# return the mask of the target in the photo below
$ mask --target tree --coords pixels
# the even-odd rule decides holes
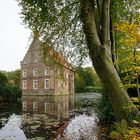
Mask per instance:
[[[75,68],[75,77],[74,75],[75,79],[74,78],[75,91],[76,93],[83,92],[100,92],[101,90],[101,83],[96,73],[95,74],[95,70],[91,67],[79,67]]]
[[[95,82],[97,79],[94,72],[93,68],[89,67],[85,67],[84,70],[84,77],[86,84],[86,86],[95,86]]]
[[[140,23],[135,21],[134,23],[124,22],[125,23],[116,24],[116,28],[118,35],[119,33],[121,34],[121,38],[120,38],[118,43],[121,44],[122,48],[120,52],[119,53],[120,48],[119,50],[118,48],[118,54],[122,56],[120,57],[118,62],[121,67],[120,68],[121,71],[119,72],[123,75],[122,79],[125,84],[125,87],[128,88],[136,88],[139,100],[140,103],[140,95],[139,86],[139,82],[140,74],[139,76],[140,70],[140,53],[139,48],[140,38],[139,29]]]
[[[18,70],[7,72],[8,80],[14,83],[13,84],[13,85],[18,86],[20,89],[20,70],[18,68]]]
[[[0,72],[0,96],[3,96],[5,93],[6,95],[7,89],[6,87],[8,83],[8,79],[6,75],[2,72]]]
[[[77,73],[75,73],[74,86],[75,84],[75,93],[81,93],[86,91],[86,84],[84,79],[83,76]]]
[[[19,86],[19,83],[18,83],[14,85],[9,82],[9,76],[8,78],[9,72],[2,71],[1,73],[0,71],[0,96],[3,97],[4,101],[5,103],[5,101],[8,102],[17,102],[18,98],[21,98],[22,92],[21,94],[21,90]]]
[[[82,56],[88,56],[84,54],[89,54],[92,61],[94,67],[103,85],[107,92],[106,93],[109,98],[116,116],[117,120],[126,119],[126,114],[123,107],[128,107],[131,103],[129,98],[126,92],[123,87],[119,76],[114,66],[112,59],[112,52],[114,47],[113,32],[113,27],[110,21],[112,21],[110,13],[110,8],[112,8],[112,4],[116,2],[113,0],[53,0],[55,1],[49,0],[23,0],[18,2],[22,8],[22,14],[24,19],[24,23],[32,30],[37,30],[44,34],[47,39],[51,40],[54,44],[58,44],[64,52],[68,52],[67,46],[74,52],[79,55],[75,55],[80,61]],[[127,8],[126,4],[129,4],[125,1],[122,1],[125,11]],[[132,2],[132,0],[129,6],[134,5],[136,1]],[[118,13],[115,11],[120,9],[111,9]],[[71,48],[75,45],[76,47]],[[73,60],[76,61],[76,59]]]
[[[118,74],[114,66],[112,61],[111,48],[110,28],[110,12],[109,14],[110,1],[108,0],[104,0],[103,3],[102,9],[102,13],[101,17],[103,18],[101,30],[99,30],[98,32],[97,25],[97,24],[95,20],[95,16],[93,4],[90,0],[86,0],[88,1],[82,1],[81,6],[83,26],[87,41],[87,45],[89,49],[89,54],[93,63],[95,69],[101,80],[103,84],[103,85],[107,91],[107,95],[112,103],[113,109],[118,119],[121,119],[125,117],[124,110],[123,108],[128,106],[130,102],[128,96],[126,92],[121,85],[122,84]],[[99,34],[99,31],[102,32]],[[100,34],[101,34],[103,35],[101,37]]]
[[[93,87],[97,81],[97,76],[96,78],[94,73],[93,75],[93,69],[89,67],[84,68],[82,67],[79,67],[75,68],[75,77],[74,75],[75,79],[74,78],[75,91],[76,93],[81,92],[85,92],[87,91],[87,87],[90,86],[92,86]]]

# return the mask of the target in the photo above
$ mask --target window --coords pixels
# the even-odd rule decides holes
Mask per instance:
[[[35,52],[34,55],[34,62],[38,62],[38,58],[39,58],[38,52]]]
[[[22,110],[25,111],[27,110],[27,103],[28,102],[24,101],[22,103]]]
[[[33,80],[33,89],[38,89],[38,80]]]
[[[46,114],[49,110],[49,103],[45,102],[45,112]]]
[[[63,77],[64,75],[64,69],[62,67],[60,70],[60,76]]]
[[[27,82],[28,81],[24,80],[22,82],[22,88],[25,89],[27,88]]]
[[[27,70],[23,70],[23,77],[27,77]]]
[[[49,68],[47,66],[45,69],[45,75],[49,75]]]
[[[49,79],[45,79],[45,89],[49,89]]]
[[[57,74],[60,75],[60,71],[58,70],[57,69]]]
[[[68,73],[69,72],[66,72],[66,76],[67,80],[69,76]]]
[[[33,76],[37,76],[38,74],[38,69],[36,68],[34,69],[33,70]]]
[[[62,82],[59,80],[57,80],[57,87],[60,88],[61,88],[61,86]]]
[[[38,111],[38,103],[39,102],[35,101],[33,103],[33,111]]]

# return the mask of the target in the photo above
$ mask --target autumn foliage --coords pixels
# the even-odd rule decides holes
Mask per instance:
[[[122,34],[122,38],[118,41],[125,46],[129,47],[133,47],[138,45],[139,42],[140,44],[140,24],[131,23],[127,22],[123,22],[125,23],[121,23],[115,24],[115,27],[116,31],[121,32]]]

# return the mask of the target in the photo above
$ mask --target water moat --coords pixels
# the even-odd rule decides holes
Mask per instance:
[[[90,128],[94,129],[95,133],[93,137],[91,138],[87,137],[82,134],[82,137],[86,140],[97,140],[96,131],[97,128],[96,123],[98,119],[97,118],[96,112],[98,101],[101,96],[99,93],[84,93],[82,94],[76,94],[73,96],[57,96],[53,97],[51,96],[23,96],[21,100],[21,103],[17,104],[9,105],[0,105],[0,140],[3,136],[2,135],[2,131],[9,122],[8,121],[13,113],[19,120],[20,118],[20,123],[19,127],[24,133],[26,137],[26,139],[31,140],[56,140],[63,140],[66,134],[67,139],[72,140],[80,140],[80,136],[81,137],[79,133],[92,133],[94,132],[90,132]],[[60,135],[63,131],[63,137]]]

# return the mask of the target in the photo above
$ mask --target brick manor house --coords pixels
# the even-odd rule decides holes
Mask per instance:
[[[48,51],[46,52],[50,54],[51,55],[45,55],[48,57],[45,59],[49,61],[45,62],[47,61],[43,61],[43,58],[41,52],[41,43],[42,43],[37,35],[34,35],[34,38],[23,60],[20,64],[21,64],[21,83],[22,95],[56,95],[73,94],[74,92],[74,71],[71,64],[59,53],[53,49],[54,48],[50,46],[46,43],[45,42],[45,47],[46,47]],[[47,65],[47,62],[52,62],[52,64]],[[52,60],[54,57],[55,62],[54,64]]]

